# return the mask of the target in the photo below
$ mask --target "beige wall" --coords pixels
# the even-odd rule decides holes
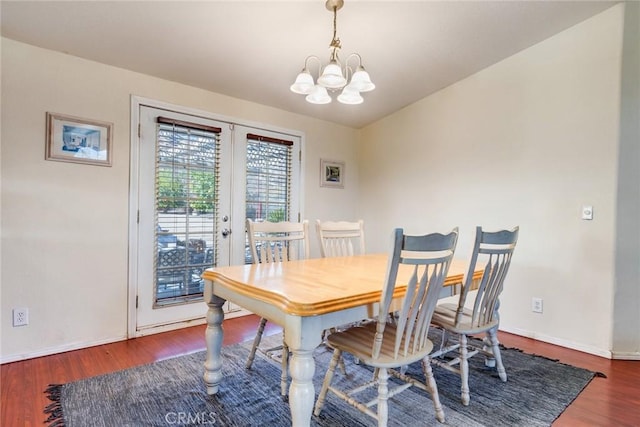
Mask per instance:
[[[129,191],[130,97],[136,95],[255,123],[262,123],[304,132],[304,216],[312,221],[318,218],[355,218],[358,189],[358,168],[356,154],[357,131],[348,128],[113,67],[34,47],[2,38],[2,131],[2,196],[1,359],[6,361],[121,339],[126,336],[127,324],[128,195]],[[45,115],[46,111],[114,122],[113,167],[101,167],[44,160]],[[346,161],[346,189],[319,188],[319,168],[320,158]],[[16,328],[11,325],[11,310],[17,307],[29,307],[30,325]],[[313,239],[312,244],[314,257],[319,252]]]
[[[605,356],[618,348],[636,358],[640,353],[637,323],[640,303],[638,284],[638,218],[640,173],[637,136],[637,101],[621,99],[620,92],[639,84],[633,61],[622,63],[623,6],[618,6],[416,103],[362,130],[358,145],[358,131],[209,92],[2,39],[1,169],[2,189],[1,361],[5,361],[120,339],[126,335],[127,253],[130,94],[250,121],[305,132],[305,218],[365,218],[368,251],[385,251],[392,227],[403,226],[411,233],[460,227],[459,257],[468,257],[476,224],[492,229],[520,225],[521,233],[501,312],[503,329]],[[44,119],[46,110],[116,123],[113,168],[44,161]],[[346,190],[318,187],[320,157],[346,161]],[[31,319],[29,327],[11,328],[11,308],[29,307]],[[544,298],[544,314],[531,314],[531,296]],[[580,221],[581,206],[594,205],[594,221]],[[628,43],[633,34],[623,36]]]
[[[376,223],[383,231],[401,225],[411,232],[444,231],[459,225],[461,234],[457,254],[468,258],[476,224],[492,229],[520,226],[521,232],[501,306],[501,329],[609,357],[612,338],[618,144],[619,140],[621,52],[624,7],[620,5],[492,66],[363,129],[360,146],[361,215],[367,223]],[[386,248],[389,233],[368,236],[371,250]],[[531,297],[544,298],[544,314],[531,313]],[[581,220],[581,206],[593,205],[594,221]]]

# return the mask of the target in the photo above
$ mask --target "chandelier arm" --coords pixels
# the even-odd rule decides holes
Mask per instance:
[[[352,57],[356,57],[358,60],[358,67],[362,67],[362,59],[360,54],[356,53],[352,53],[346,58],[345,63],[346,66],[347,64]]]
[[[360,54],[356,53],[352,53],[345,59],[344,64],[344,68],[345,78],[346,78],[348,82],[350,79],[357,70],[362,67],[362,59]],[[358,59],[358,64],[356,68],[353,68],[349,66],[349,60],[354,57]]]
[[[305,66],[304,64],[305,69],[309,70],[309,65],[308,65],[310,60],[315,59],[317,63],[318,67],[318,76],[320,76],[322,67],[322,65],[321,61],[319,57],[315,55],[310,55],[305,58]]]
[[[353,71],[349,66],[345,64],[344,69],[344,76],[348,85],[349,80],[351,75],[352,77]]]

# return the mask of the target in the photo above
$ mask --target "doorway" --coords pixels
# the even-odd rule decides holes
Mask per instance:
[[[217,119],[213,115],[135,98],[132,102],[132,123],[138,131],[132,141],[130,268],[129,336],[140,336],[204,322],[206,307],[203,303],[204,282],[200,277],[204,269],[214,266],[235,265],[251,262],[245,232],[245,219],[278,221],[285,220],[297,221],[300,217],[301,135],[223,120]],[[248,314],[239,307],[227,302],[224,315],[231,317]]]

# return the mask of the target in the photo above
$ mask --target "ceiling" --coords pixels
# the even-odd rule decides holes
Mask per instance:
[[[324,0],[272,1],[2,1],[0,7],[2,36],[30,44],[289,111],[357,128],[364,126],[584,20],[614,5],[614,1],[378,1],[346,0],[337,17],[337,35],[342,41],[342,59],[352,52],[358,52],[377,89],[363,94],[364,104],[352,106],[334,102],[326,105],[313,105],[289,90],[307,55],[315,54],[327,62],[332,34],[332,13],[325,8]]]

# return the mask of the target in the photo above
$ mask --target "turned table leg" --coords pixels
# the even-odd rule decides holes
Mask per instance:
[[[209,297],[207,302],[208,308],[206,319],[208,324],[205,331],[206,349],[206,359],[204,365],[204,381],[209,395],[217,394],[219,386],[222,379],[222,362],[221,351],[223,339],[223,333],[222,322],[224,318],[224,313],[222,307],[225,302],[225,300],[209,293]]]
[[[315,399],[315,392],[312,380],[315,372],[315,360],[312,353],[321,342],[322,330],[317,317],[303,318],[292,316],[288,320],[285,326],[285,341],[292,354],[289,363],[289,368],[291,379],[291,384],[289,390],[289,402],[292,419],[292,427],[309,427]]]

